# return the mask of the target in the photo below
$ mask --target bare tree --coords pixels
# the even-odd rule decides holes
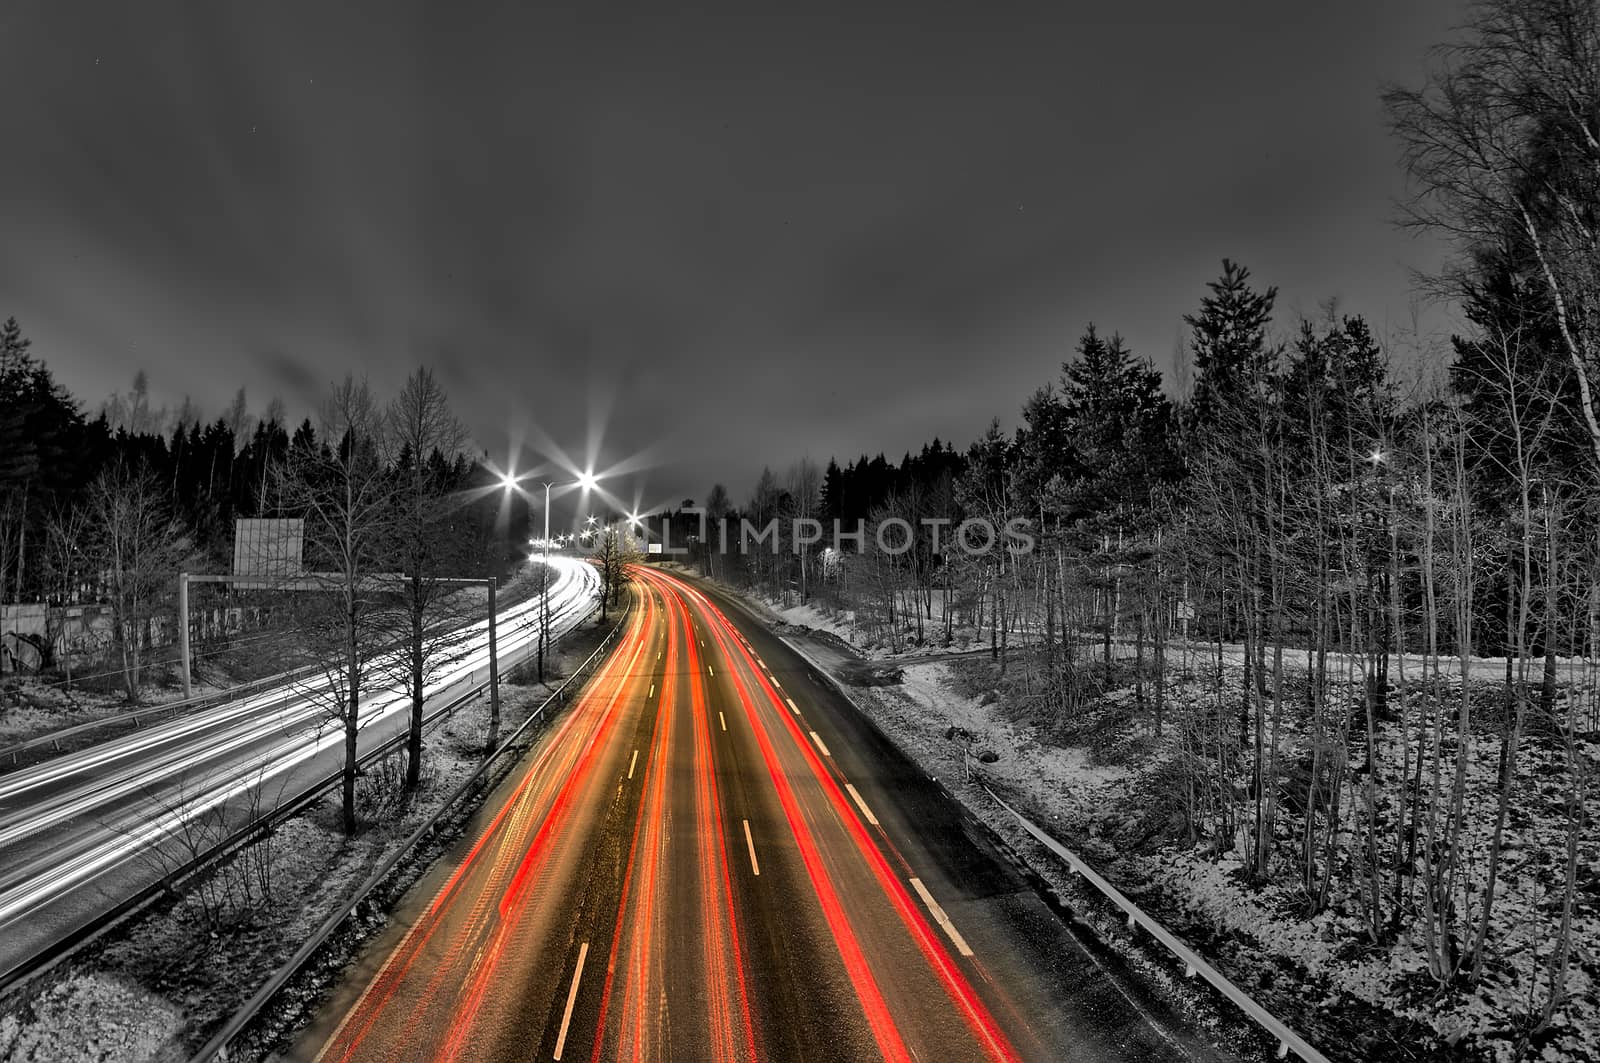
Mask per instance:
[[[51,512],[46,521],[43,562],[50,586],[49,597],[63,615],[59,632],[62,642],[60,659],[67,681],[71,683],[73,652],[65,617],[66,607],[77,601],[82,587],[94,574],[88,571],[91,522],[87,510],[80,506],[59,505]]]
[[[1544,287],[1553,307],[1561,345],[1573,370],[1581,415],[1596,465],[1600,469],[1600,414],[1594,389],[1600,381],[1600,162],[1600,23],[1593,0],[1490,0],[1475,7],[1462,42],[1436,51],[1438,63],[1428,83],[1419,90],[1393,89],[1384,96],[1393,128],[1402,142],[1417,195],[1409,209],[1413,222],[1454,238],[1465,256],[1510,244]],[[1470,270],[1441,278],[1453,295],[1459,292]]]
[[[23,520],[23,500],[21,492],[3,488],[0,492],[0,607],[15,595],[6,594],[12,586],[8,576],[13,566],[19,564],[21,531]],[[4,630],[0,628],[0,662],[11,652],[4,644]],[[0,704],[4,704],[6,695],[4,686],[0,684]],[[17,588],[20,592],[20,576]]]
[[[331,390],[320,412],[319,443],[292,447],[281,474],[281,495],[286,511],[304,518],[305,556],[319,591],[300,612],[301,629],[308,646],[320,658],[325,684],[308,685],[305,692],[322,703],[328,714],[341,725],[344,733],[343,824],[347,835],[357,831],[356,788],[361,697],[370,659],[386,642],[382,613],[383,587],[378,579],[392,539],[395,521],[394,484],[385,459],[383,419],[365,383],[348,376]]]
[[[172,513],[163,486],[147,471],[120,461],[97,477],[90,487],[85,501],[89,530],[87,546],[88,566],[98,573],[104,595],[112,610],[112,643],[118,656],[127,700],[138,701],[143,648],[151,642],[147,628],[164,594],[172,587],[174,575],[193,551],[190,533]]]
[[[400,657],[402,678],[411,702],[405,787],[413,790],[419,783],[424,719],[424,689],[442,656],[440,652],[462,610],[450,607],[461,600],[454,585],[443,581],[462,560],[461,538],[450,525],[466,430],[450,410],[446,396],[427,367],[413,373],[386,411],[385,422],[389,448],[395,459],[394,558],[405,579],[402,600],[404,653]]]
[[[255,419],[249,412],[245,388],[239,387],[224,416],[225,423],[234,440],[235,449],[243,446],[254,429]]]
[[[218,773],[179,777],[176,786],[159,791],[143,790],[147,808],[144,818],[110,828],[140,845],[141,860],[168,882],[167,890],[191,903],[204,929],[218,929],[248,921],[274,900],[276,828],[269,822],[282,804],[288,779],[282,779],[269,794],[264,769],[256,772],[235,800],[214,800],[211,792],[236,780]],[[217,849],[252,827],[251,839],[220,860],[211,861]]]
[[[601,585],[602,621],[608,617],[608,607],[619,604],[622,585],[627,581],[627,567],[643,559],[636,542],[628,531],[612,526],[608,526],[599,534],[593,555],[593,559],[600,569]]]
[[[801,521],[815,520],[820,507],[821,470],[809,457],[803,457],[792,465],[787,472],[787,489],[790,496],[793,517]],[[796,543],[799,558],[800,596],[802,603],[809,600],[809,563],[810,547]]]
[[[705,541],[701,544],[705,576],[719,577],[723,574],[722,565],[718,562],[721,555],[721,531],[722,523],[730,513],[732,505],[725,486],[719,483],[713,486],[708,495],[705,507],[706,525]]]

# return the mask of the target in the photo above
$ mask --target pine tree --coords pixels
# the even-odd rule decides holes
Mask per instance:
[[[1121,507],[1144,507],[1158,484],[1173,479],[1178,470],[1172,433],[1174,408],[1162,389],[1160,373],[1147,361],[1137,361],[1118,334],[1102,341],[1091,323],[1079,344],[1077,358],[1063,365],[1061,400],[1078,474],[1072,488],[1078,510],[1085,516]]]
[[[1082,469],[1073,446],[1073,427],[1060,395],[1053,384],[1047,384],[1030,396],[1023,408],[1023,424],[1016,433],[1014,442],[1015,460],[1012,467],[1016,497],[1034,503],[1033,516],[1039,516],[1038,507],[1052,490],[1052,482],[1078,478]]]
[[[830,458],[823,476],[821,492],[821,511],[824,520],[842,520],[844,515],[845,495],[844,473],[835,459]]]
[[[47,367],[30,353],[31,343],[13,316],[0,326],[0,512],[0,597],[22,600],[41,591],[40,574],[29,562],[35,545],[43,542],[44,515],[61,494],[83,486],[96,470],[87,464],[92,452],[78,405],[54,379]]]
[[[1195,423],[1202,427],[1214,424],[1224,408],[1246,405],[1269,392],[1278,352],[1266,342],[1266,330],[1271,318],[1277,292],[1275,286],[1258,293],[1249,286],[1249,270],[1225,258],[1221,278],[1208,284],[1212,294],[1202,299],[1200,314],[1184,316],[1184,320],[1191,330],[1191,346],[1197,375],[1191,409]]]

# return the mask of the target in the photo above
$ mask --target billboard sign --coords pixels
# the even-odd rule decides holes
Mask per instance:
[[[279,579],[303,575],[304,520],[299,518],[273,518],[269,519],[236,519],[232,574],[236,576],[261,577]]]

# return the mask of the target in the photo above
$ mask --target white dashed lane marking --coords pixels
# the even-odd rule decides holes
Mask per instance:
[[[579,987],[581,977],[588,949],[588,943],[584,942],[581,946],[575,970],[552,1058],[557,1061],[561,1059]]]
[[[743,820],[743,825],[752,866],[753,874],[758,877],[760,873],[759,865],[754,847],[752,834],[748,820]]]
[[[972,956],[973,952],[963,937],[951,922],[942,908],[933,898],[920,879],[912,876],[910,882],[922,899],[935,920],[948,935],[960,954],[964,956]]]
[[[845,787],[868,823],[874,826],[878,826],[879,822],[864,801],[860,794],[852,784],[846,782]]]

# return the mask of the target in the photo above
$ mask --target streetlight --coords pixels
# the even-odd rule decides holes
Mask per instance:
[[[557,481],[546,481],[543,486],[545,490],[544,507],[544,532],[542,541],[543,561],[541,568],[541,618],[538,648],[538,674],[541,684],[545,678],[545,661],[549,622],[548,597],[548,556],[550,540],[550,492],[552,487],[557,485]],[[592,472],[586,471],[579,474],[576,481],[559,483],[562,487],[578,486],[586,492],[597,486],[598,479]]]

